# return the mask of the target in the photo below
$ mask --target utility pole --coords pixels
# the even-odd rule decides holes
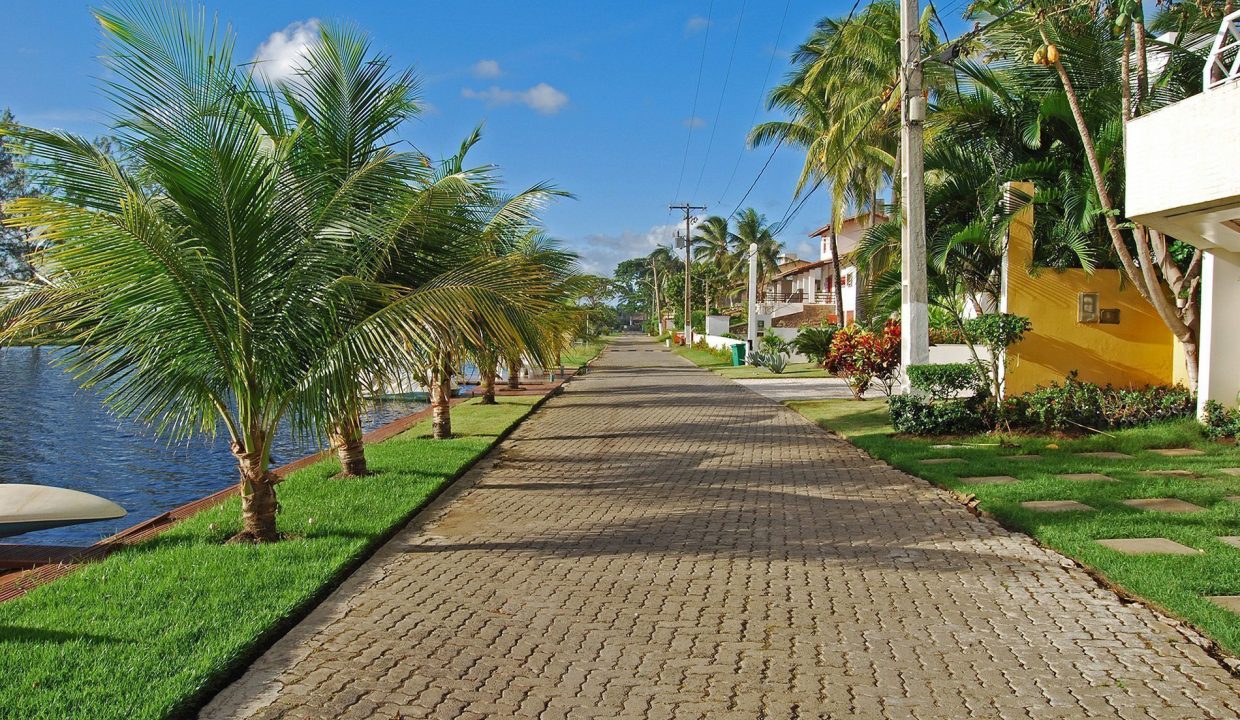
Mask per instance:
[[[652,256],[651,263],[653,277],[652,290],[653,288],[654,311],[656,322],[657,334],[661,336],[664,330],[660,299],[657,261]]]
[[[749,365],[754,364],[752,355],[757,345],[757,305],[758,247],[757,243],[750,243],[748,250],[748,294],[747,311],[748,315],[747,328],[747,349],[746,360]]]
[[[680,210],[684,212],[685,222],[685,234],[684,238],[685,256],[684,316],[684,341],[687,347],[692,345],[691,290],[691,277],[690,268],[691,264],[692,224],[698,218],[691,216],[694,210],[706,211],[706,206],[694,206],[690,204],[681,204],[679,205],[669,205],[669,210]]]
[[[908,369],[911,365],[927,364],[929,357],[927,278],[926,261],[923,128],[927,105],[922,86],[923,80],[918,0],[900,0],[901,110],[901,134],[900,138],[902,227],[901,232],[901,359],[903,378],[901,385],[904,392],[909,392]]]

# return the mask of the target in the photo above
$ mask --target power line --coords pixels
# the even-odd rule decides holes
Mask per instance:
[[[728,217],[732,217],[738,211],[750,194],[769,166],[776,152],[782,144],[782,137],[772,150],[766,161],[756,177]],[[834,45],[840,41],[839,39],[847,27],[852,21],[861,0],[855,0],[845,21],[839,27],[835,35],[831,37],[830,47],[824,49],[824,54],[828,51],[834,49]]]
[[[714,0],[709,3],[697,78],[691,112],[687,121],[688,129],[680,174],[674,195],[679,197],[685,173],[698,101],[699,97],[708,40],[710,32]]]
[[[741,7],[736,29],[729,54],[728,61],[716,111],[705,152],[701,169],[691,197],[696,197],[710,159],[710,155],[713,145],[732,70],[735,52],[743,24],[745,9],[747,5],[747,0],[743,0]]]
[[[877,104],[858,130],[838,154],[834,162],[820,174],[817,180],[808,192],[801,196],[800,203],[795,196],[785,211],[783,218],[775,225],[771,235],[778,234],[790,223],[801,210],[810,197],[817,191],[856,143],[863,134],[879,115],[890,96],[889,91]]]
[[[757,117],[764,104],[765,95],[770,76],[782,37],[791,2],[791,0],[786,0],[784,9],[777,34],[764,75],[758,100],[756,104],[749,123],[749,127],[753,127],[756,122]],[[735,178],[746,151],[746,143],[743,142],[728,180],[716,204],[721,205]],[[771,162],[769,157],[763,168]],[[772,152],[771,159],[775,153]]]

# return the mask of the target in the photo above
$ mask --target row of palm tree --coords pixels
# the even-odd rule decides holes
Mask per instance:
[[[966,302],[982,306],[997,295],[1007,226],[1017,211],[1034,202],[1037,263],[1052,267],[1119,267],[1184,345],[1195,373],[1200,252],[1122,218],[1124,131],[1127,120],[1199,91],[1207,42],[1232,0],[1166,3],[1147,26],[1140,3],[995,0],[970,6],[972,20],[1004,15],[1005,19],[960,47],[961,56],[924,64],[930,107],[927,122],[927,227],[931,301],[958,317]],[[891,188],[886,212],[893,219],[870,229],[856,257],[872,308],[880,313],[898,308],[899,284],[899,109],[898,6],[895,0],[876,0],[848,19],[824,18],[793,55],[791,72],[770,94],[769,105],[788,117],[756,126],[749,136],[753,145],[777,142],[802,149],[806,156],[795,193],[823,184],[830,193],[833,228],[847,211],[877,213],[883,210],[882,191]],[[933,28],[942,24],[932,3],[921,16],[922,56],[935,56],[945,47]],[[1037,190],[1032,198],[1005,191],[1010,181],[1033,181]]]
[[[436,437],[450,436],[450,375],[465,360],[474,360],[492,391],[499,358],[551,363],[573,333],[575,257],[540,234],[537,212],[564,192],[543,184],[507,196],[493,166],[469,166],[467,156],[480,137],[475,131],[455,155],[439,163],[394,141],[394,131],[419,111],[416,77],[373,50],[365,34],[349,25],[325,25],[291,80],[270,82],[234,59],[235,35],[211,23],[203,10],[163,4],[95,12],[105,38],[108,85],[124,160],[76,136],[21,126],[4,127],[47,193],[8,203],[6,223],[38,233],[35,279],[7,288],[9,300],[0,310],[0,341],[63,344],[62,362],[84,387],[102,388],[107,406],[172,438],[226,431],[237,463],[243,514],[238,540],[265,542],[278,539],[276,480],[270,469],[271,441],[282,424],[305,437],[329,437],[348,476],[367,473],[359,417],[371,389],[412,375],[431,389]]]
[[[700,308],[708,314],[735,301],[747,283],[749,246],[756,244],[760,286],[777,272],[784,246],[774,236],[774,228],[755,208],[747,208],[735,214],[735,219],[709,215],[693,228],[690,275],[692,309]],[[656,319],[669,310],[675,314],[683,309],[684,275],[684,253],[670,246],[661,245],[645,257],[622,262],[617,270],[616,276],[631,276],[636,284],[630,290],[630,305],[635,309],[649,308]]]

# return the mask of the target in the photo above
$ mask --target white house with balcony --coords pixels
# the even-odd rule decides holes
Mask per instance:
[[[778,272],[759,289],[758,310],[760,320],[765,320],[764,324],[779,327],[791,327],[823,321],[837,322],[835,301],[837,292],[842,296],[846,324],[854,320],[857,307],[857,270],[852,261],[852,256],[870,222],[869,213],[846,219],[836,231],[836,242],[841,258],[841,287],[835,287],[830,237],[832,228],[830,224],[819,228],[808,236],[819,241],[819,260],[810,262],[790,256],[782,258]],[[877,221],[886,221],[886,217],[880,214]]]
[[[1210,399],[1235,407],[1240,389],[1240,324],[1234,314],[1240,309],[1240,11],[1227,15],[1213,44],[1203,75],[1203,92],[1129,122],[1127,133],[1126,162],[1126,216],[1204,251],[1201,287],[1199,382],[1199,409]]]

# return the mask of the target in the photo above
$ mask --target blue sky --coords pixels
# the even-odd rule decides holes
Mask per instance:
[[[768,157],[769,149],[745,150],[744,137],[754,118],[765,119],[764,91],[787,70],[787,52],[806,36],[819,16],[846,14],[852,2],[791,0],[774,0],[697,0],[678,2],[454,2],[274,0],[216,0],[205,5],[238,32],[238,56],[288,57],[315,20],[351,20],[370,32],[376,47],[421,74],[426,113],[401,130],[401,137],[437,158],[450,153],[476,124],[485,123],[484,138],[473,159],[498,164],[514,189],[547,179],[578,196],[558,203],[545,214],[549,231],[582,255],[587,270],[608,274],[619,260],[645,253],[669,239],[676,220],[666,205],[687,200],[709,207],[708,214],[731,212]],[[98,89],[99,32],[86,3],[67,0],[5,3],[5,23],[22,31],[0,44],[0,107],[9,106],[23,123],[95,135],[103,133],[105,101]],[[795,150],[780,150],[746,202],[774,220],[784,216],[801,162]],[[829,199],[822,193],[812,198],[781,239],[791,251],[815,257],[805,235],[823,221]]]

